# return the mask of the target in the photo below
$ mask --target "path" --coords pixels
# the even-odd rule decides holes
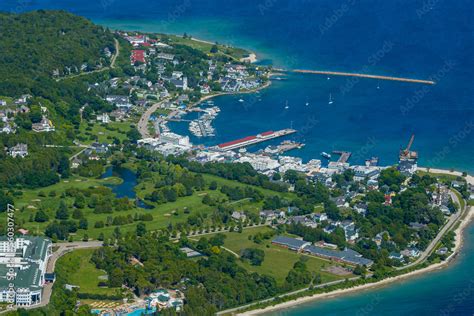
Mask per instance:
[[[117,39],[114,39],[116,52],[112,57],[110,66],[95,70],[87,72],[83,72],[78,74],[57,78],[56,81],[61,81],[65,79],[69,79],[77,77],[91,74],[106,71],[104,70],[114,69],[115,67],[116,60],[120,53],[120,45]]]
[[[99,241],[91,241],[87,242],[75,242],[59,243],[53,244],[53,247],[59,247],[51,256],[48,261],[46,269],[46,273],[50,273],[54,272],[57,260],[65,254],[74,250],[81,249],[93,248],[97,248],[102,247],[103,243]],[[37,308],[46,306],[49,302],[52,294],[53,283],[48,283],[43,286],[42,299],[40,303],[36,305],[28,306],[22,306],[22,308],[29,309]],[[12,309],[15,310],[16,308]]]
[[[403,270],[417,265],[422,262],[430,255],[446,232],[450,230],[458,221],[467,210],[468,208],[466,203],[463,209],[461,209],[454,214],[451,215],[448,221],[442,228],[434,239],[430,243],[428,246],[415,261],[411,263],[401,267],[395,268],[398,270]],[[456,194],[450,191],[450,195],[455,203],[457,203],[461,208],[461,202]]]

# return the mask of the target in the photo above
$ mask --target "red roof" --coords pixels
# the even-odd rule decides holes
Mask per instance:
[[[273,131],[268,131],[263,133],[259,134],[262,136],[268,136],[274,133]]]
[[[145,42],[141,44],[142,46],[149,47],[151,46],[151,44],[147,42]]]
[[[231,146],[232,145],[238,144],[247,141],[252,140],[256,138],[256,136],[250,136],[236,140],[224,143],[218,145],[218,147],[222,148]]]
[[[132,50],[131,60],[134,64],[136,61],[144,63],[146,62],[145,59],[145,51],[143,50]]]

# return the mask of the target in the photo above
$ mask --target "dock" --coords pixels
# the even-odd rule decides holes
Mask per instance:
[[[333,151],[333,154],[337,155],[341,155],[340,156],[337,162],[340,163],[346,163],[348,161],[352,154],[351,152],[343,151]]]
[[[436,84],[436,81],[407,78],[378,75],[373,75],[360,73],[356,73],[340,72],[331,71],[309,70],[297,69],[291,71],[298,73],[303,73],[323,75],[343,76],[348,77],[356,77],[374,79],[382,80],[395,81],[413,83],[432,85]]]
[[[269,131],[252,136],[248,136],[244,138],[220,144],[216,146],[216,149],[223,151],[233,150],[253,145],[273,139],[296,133],[296,130],[292,129],[284,129],[277,131]]]

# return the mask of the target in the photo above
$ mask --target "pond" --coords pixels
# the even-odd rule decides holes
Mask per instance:
[[[135,200],[138,207],[145,209],[150,209],[154,207],[148,205],[142,200],[137,198],[134,188],[138,183],[136,174],[132,170],[125,168],[114,166],[112,166],[107,168],[105,172],[102,174],[101,179],[107,178],[112,176],[120,178],[122,182],[118,184],[106,184],[107,187],[111,188],[113,193],[119,198],[126,197]]]

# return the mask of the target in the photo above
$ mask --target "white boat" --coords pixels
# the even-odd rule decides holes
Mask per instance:
[[[287,109],[289,109],[288,102],[287,100],[286,103],[286,104],[284,108]]]
[[[244,100],[242,99],[237,100],[240,102],[244,102]]]
[[[333,101],[331,93],[329,96],[329,100],[328,103],[329,105],[333,104]]]
[[[321,156],[327,159],[330,159],[331,157],[331,155],[325,152],[321,152]]]

